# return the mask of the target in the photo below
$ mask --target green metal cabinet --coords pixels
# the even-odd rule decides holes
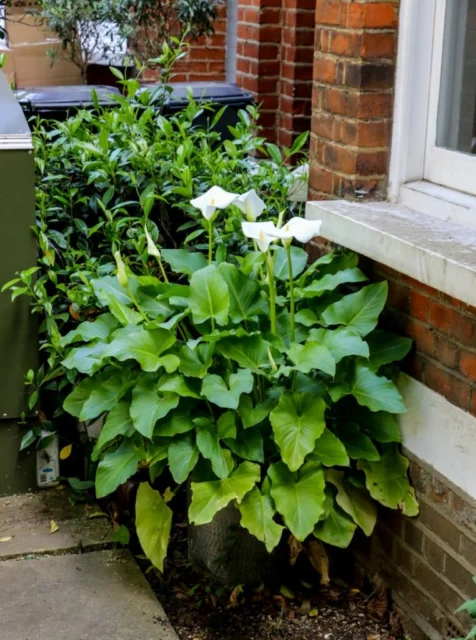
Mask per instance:
[[[38,329],[36,319],[30,312],[29,299],[22,297],[11,303],[10,292],[0,294],[0,496],[27,491],[36,488],[36,455],[34,450],[20,454],[19,445],[25,429],[17,423],[22,412],[27,412],[27,395],[24,379],[25,373],[31,368],[36,368],[38,363]],[[35,182],[32,139],[27,121],[4,76],[0,70],[0,286],[12,278],[17,271],[36,265],[36,241],[31,228],[35,220]]]

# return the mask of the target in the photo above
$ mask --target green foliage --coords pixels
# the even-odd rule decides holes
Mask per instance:
[[[457,609],[456,613],[460,613],[464,612],[468,614],[473,620],[476,620],[476,600],[469,600],[462,605]],[[476,624],[464,639],[462,638],[459,640],[470,640],[476,637]],[[474,577],[472,582],[476,583],[476,577]]]

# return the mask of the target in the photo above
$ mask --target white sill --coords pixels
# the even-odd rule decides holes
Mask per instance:
[[[426,181],[417,181],[405,184],[401,187],[398,200],[402,204],[410,208],[456,224],[476,229],[476,197],[468,194],[451,189]]]
[[[381,202],[375,203],[357,203],[341,200],[308,202],[306,206],[306,218],[323,221],[321,236],[327,239],[383,264],[464,302],[476,307],[476,230],[451,223],[431,215],[418,212],[399,204]]]

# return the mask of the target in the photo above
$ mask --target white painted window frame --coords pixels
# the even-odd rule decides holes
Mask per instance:
[[[399,45],[395,94],[394,121],[389,179],[389,199],[394,202],[400,202],[414,209],[462,224],[476,227],[476,156],[436,147],[437,119],[443,49],[445,16],[448,0],[402,0],[400,12]]]

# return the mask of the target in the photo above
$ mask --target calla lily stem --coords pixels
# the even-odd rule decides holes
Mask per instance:
[[[295,299],[294,290],[293,273],[291,251],[291,246],[289,243],[286,247],[287,259],[288,263],[289,281],[290,307],[290,337],[292,343],[295,339]]]
[[[213,222],[211,219],[209,222],[209,257],[208,255],[209,260],[209,264],[212,264],[213,256]]]
[[[274,269],[273,260],[270,254],[269,249],[266,254],[266,259],[268,282],[269,290],[270,306],[270,310],[271,332],[276,334],[276,290],[274,278]]]

